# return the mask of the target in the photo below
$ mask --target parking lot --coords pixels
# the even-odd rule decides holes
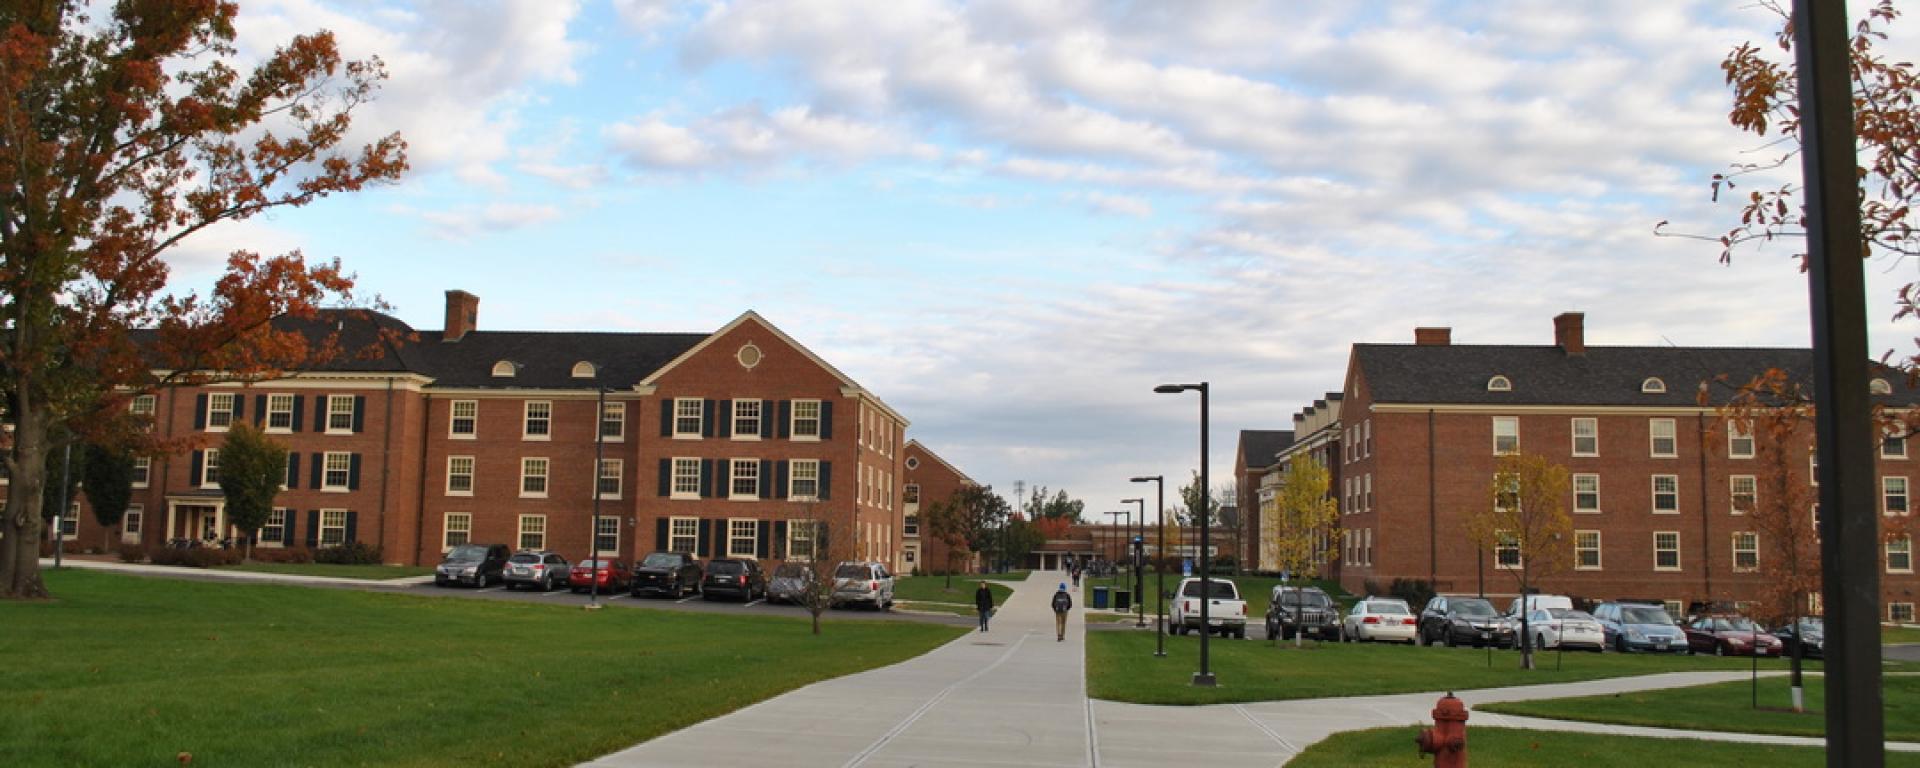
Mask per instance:
[[[780,615],[798,618],[807,618],[807,610],[797,605],[773,604],[761,599],[745,603],[730,600],[710,601],[698,595],[681,598],[653,597],[636,597],[624,592],[598,595],[597,601],[611,609],[645,609],[737,613],[745,612],[761,615]],[[581,606],[589,604],[589,594],[576,594],[564,589],[542,592],[535,590],[509,590],[500,584],[478,589],[462,586],[437,587],[430,583],[409,585],[403,591],[409,594],[457,599],[498,600]],[[947,614],[910,612],[903,610],[881,611],[850,608],[829,611],[827,616],[862,620],[915,621],[969,626],[974,619]]]

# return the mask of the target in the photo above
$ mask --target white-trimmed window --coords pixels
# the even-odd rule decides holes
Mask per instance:
[[[534,514],[523,514],[518,517],[518,548],[524,550],[538,550],[545,549],[546,528],[547,520],[546,515]]]
[[[1913,572],[1912,561],[1912,543],[1910,535],[1888,540],[1885,544],[1887,570],[1892,573],[1909,573]]]
[[[454,547],[469,543],[472,538],[472,514],[464,512],[450,512],[445,514],[443,529],[443,553],[450,550]]]
[[[140,504],[129,504],[121,521],[122,541],[135,543],[139,542],[143,533],[144,523],[144,506]]]
[[[210,448],[203,451],[202,475],[200,481],[200,488],[219,488],[220,450]]]
[[[491,367],[491,376],[508,378],[516,376],[519,365],[509,360],[499,360]]]
[[[595,529],[594,544],[597,554],[606,555],[617,555],[620,551],[620,527],[621,521],[618,516],[601,516],[595,519]]]
[[[70,539],[76,537],[78,528],[78,521],[80,513],[80,502],[76,499],[71,504],[64,515],[58,517],[55,524],[59,536]]]
[[[1642,393],[1665,393],[1667,388],[1663,380],[1657,377],[1650,377],[1643,380],[1641,388]]]
[[[1906,515],[1909,510],[1908,495],[1909,489],[1908,478],[1903,476],[1887,476],[1882,478],[1883,492],[1883,510],[1886,515]]]
[[[1602,558],[1601,549],[1602,533],[1598,530],[1575,530],[1574,535],[1574,570],[1586,570],[1593,571],[1602,570]]]
[[[600,438],[606,442],[622,442],[624,438],[624,429],[626,421],[626,403],[606,403],[600,415]]]
[[[523,432],[523,439],[540,441],[551,440],[552,401],[526,401],[524,405]]]
[[[321,509],[319,517],[319,523],[318,542],[321,547],[338,546],[347,543],[346,530],[348,511],[343,509]]]
[[[1676,421],[1671,418],[1651,418],[1649,422],[1650,446],[1650,456],[1657,458],[1671,458],[1677,456]]]
[[[523,457],[521,473],[520,496],[524,498],[546,498],[548,490],[549,461],[545,457]]]
[[[727,553],[729,557],[751,558],[756,556],[759,525],[758,521],[753,519],[728,519]]]
[[[1755,454],[1755,443],[1750,424],[1744,424],[1738,421],[1728,423],[1728,456],[1732,459],[1752,459]]]
[[[1517,417],[1497,416],[1492,418],[1493,448],[1493,454],[1497,456],[1515,454],[1519,452],[1519,434]]]
[[[1578,457],[1592,457],[1599,456],[1597,418],[1588,417],[1576,417],[1571,420],[1571,455]]]
[[[701,460],[695,458],[673,458],[672,463],[672,471],[670,499],[697,499],[700,495]]]
[[[330,395],[325,397],[327,412],[326,434],[352,434],[354,427],[356,397],[348,395]]]
[[[1496,535],[1494,566],[1498,569],[1513,570],[1519,569],[1523,566],[1521,547],[1519,538],[1511,532],[1505,531],[1498,531]],[[1370,549],[1370,539],[1368,543]]]
[[[206,430],[213,432],[223,432],[230,428],[233,421],[233,415],[236,399],[235,393],[210,393],[207,399]]]
[[[352,454],[347,452],[326,452],[323,457],[322,491],[345,491],[350,490],[352,462]]]
[[[151,457],[137,457],[133,459],[132,488],[150,488],[151,468]],[[5,479],[0,477],[0,484],[4,484]]]
[[[1654,571],[1681,571],[1680,536],[1679,531],[1654,531],[1653,535],[1654,555]]]
[[[811,561],[815,556],[815,529],[819,522],[810,520],[795,520],[788,523],[787,528],[788,532],[786,554],[789,561]]]
[[[672,552],[687,553],[696,553],[698,544],[698,519],[690,517],[675,517],[669,519],[669,533],[668,550]]]
[[[1508,377],[1501,375],[1497,375],[1490,377],[1486,385],[1487,391],[1500,392],[1512,391],[1512,385],[1511,381]]]
[[[698,438],[702,436],[704,403],[701,398],[675,398],[674,403],[675,414],[673,436],[677,438]]]
[[[906,537],[919,536],[919,519],[917,515],[905,515],[903,524],[902,535]]]
[[[1888,602],[1888,617],[1890,622],[1902,624],[1909,624],[1914,622],[1915,618],[1914,602]]]
[[[1880,458],[1893,459],[1904,459],[1908,458],[1907,440],[1904,431],[1897,433],[1890,431],[1883,438],[1880,449]]]
[[[1756,509],[1757,501],[1757,477],[1750,475],[1732,475],[1729,480],[1731,513],[1735,515],[1745,515],[1753,513]]]
[[[152,394],[144,394],[133,397],[129,405],[130,413],[136,416],[153,417],[157,409],[157,397]]]
[[[794,500],[810,500],[817,497],[819,488],[819,461],[814,459],[798,459],[790,461],[788,497]]]
[[[446,496],[469,496],[473,495],[475,476],[475,458],[471,456],[448,456]]]
[[[600,499],[620,499],[623,491],[623,476],[624,463],[622,459],[604,459],[599,464],[596,490]]]
[[[911,483],[903,485],[903,504],[916,505],[920,503],[920,487],[918,484]]]
[[[730,499],[759,499],[760,465],[758,460],[736,458],[730,462]]]
[[[1589,473],[1572,474],[1573,506],[1573,513],[1596,514],[1601,511],[1600,490],[1600,475]]]
[[[1651,479],[1652,501],[1652,512],[1656,514],[1677,514],[1679,510],[1679,484],[1677,475],[1653,475]]]
[[[756,399],[735,399],[733,405],[731,436],[736,440],[756,440],[760,438],[763,413],[763,401]]]
[[[793,440],[819,440],[821,435],[822,403],[818,400],[793,400],[792,405],[792,420],[790,431]]]
[[[293,418],[294,394],[269,394],[266,399],[267,412],[264,416],[264,425],[265,431],[275,433],[288,433],[292,431],[294,426]]]
[[[572,378],[593,378],[597,376],[597,369],[592,363],[585,361],[580,361],[575,363],[571,370],[570,374]]]
[[[287,524],[291,513],[288,508],[274,508],[257,534],[257,546],[277,547],[284,545]]]
[[[1759,553],[1758,536],[1756,532],[1740,531],[1732,534],[1733,571],[1738,572],[1748,572],[1757,571],[1759,567]]]
[[[449,437],[455,439],[475,439],[477,432],[477,400],[457,400],[450,403]]]

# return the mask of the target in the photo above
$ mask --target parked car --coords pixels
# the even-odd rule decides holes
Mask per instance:
[[[505,585],[510,590],[520,586],[536,587],[543,591],[550,591],[558,586],[566,584],[569,577],[569,563],[565,558],[551,551],[523,551],[514,554],[509,560],[505,569]]]
[[[865,604],[877,610],[890,610],[894,602],[895,577],[881,564],[876,562],[842,562],[835,568],[835,586],[831,599],[831,607],[837,607],[850,604]]]
[[[1797,624],[1789,623],[1774,629],[1771,633],[1783,642],[1783,654],[1790,655],[1796,645],[1803,637],[1805,642],[1804,649],[1801,653],[1804,658],[1824,658],[1824,625],[1822,617],[1802,617]]]
[[[1534,638],[1534,647],[1540,649],[1563,648],[1573,648],[1603,652],[1606,646],[1605,635],[1600,623],[1592,616],[1585,612],[1559,608],[1536,608],[1528,617],[1527,629]]]
[[[454,546],[446,555],[443,562],[435,570],[435,585],[443,587],[453,583],[470,584],[478,589],[504,580],[503,570],[512,553],[505,544],[469,544]]]
[[[1763,631],[1752,621],[1736,614],[1712,614],[1695,617],[1684,626],[1689,652],[1698,654],[1779,656],[1783,648],[1781,640]]]
[[[1203,594],[1201,578],[1183,578],[1176,590],[1169,621],[1175,633],[1182,635],[1195,631],[1213,632],[1225,636],[1230,634],[1241,639],[1246,638],[1246,606],[1233,581],[1222,578],[1210,578],[1209,593]],[[1201,602],[1204,598],[1207,603],[1206,624],[1202,625]]]
[[[634,596],[655,595],[665,595],[678,598],[699,590],[703,573],[700,563],[691,554],[674,552],[654,552],[645,557],[634,570],[631,591]]]
[[[803,601],[807,592],[815,582],[815,576],[813,570],[803,563],[784,563],[775,570],[767,588],[766,596],[768,601],[774,603],[799,603]]]
[[[1271,639],[1291,639],[1296,633],[1327,640],[1338,640],[1340,636],[1340,619],[1336,604],[1324,591],[1316,587],[1276,586],[1272,588],[1265,621],[1267,637]]]
[[[1484,598],[1440,595],[1431,599],[1423,609],[1418,621],[1416,638],[1421,644],[1468,645],[1482,647],[1490,644],[1500,647],[1512,647],[1515,637],[1514,630],[1506,618],[1497,613],[1491,603]]]
[[[1392,598],[1376,598],[1370,596],[1359,601],[1343,620],[1342,633],[1346,639],[1357,641],[1390,641],[1414,644],[1417,632],[1417,619],[1405,601]]]
[[[1542,594],[1527,595],[1526,602],[1526,610],[1553,609],[1574,610],[1574,606],[1570,597],[1558,595]],[[1509,601],[1506,611],[1507,616],[1517,620],[1520,615],[1521,605],[1521,599],[1517,597]]]
[[[1671,617],[1660,604],[1628,602],[1606,602],[1596,607],[1592,614],[1602,626],[1603,640],[1609,647],[1622,652],[1634,651],[1683,652],[1688,648],[1687,636],[1673,621]]]
[[[767,585],[764,572],[756,561],[751,559],[714,559],[707,564],[705,577],[702,582],[702,595],[705,600],[715,600],[721,597],[734,597],[746,603],[767,594]]]
[[[594,590],[603,593],[613,593],[624,592],[631,588],[632,572],[623,560],[600,558],[584,560],[574,564],[569,574],[568,583],[571,591],[576,593]]]

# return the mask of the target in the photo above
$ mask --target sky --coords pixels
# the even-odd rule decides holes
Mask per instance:
[[[912,421],[908,433],[983,484],[1067,489],[1095,518],[1145,489],[1126,478],[1161,473],[1174,489],[1200,462],[1197,397],[1153,394],[1161,382],[1210,382],[1212,479],[1229,481],[1240,429],[1289,429],[1293,413],[1341,385],[1352,343],[1410,343],[1414,326],[1451,326],[1455,343],[1551,344],[1554,314],[1583,310],[1591,345],[1803,346],[1809,343],[1806,285],[1784,241],[1719,264],[1716,244],[1653,234],[1661,220],[1680,233],[1718,234],[1737,222],[1737,205],[1711,199],[1711,174],[1767,156],[1761,141],[1731,128],[1721,59],[1743,41],[1771,49],[1777,19],[1747,0],[1381,2],[800,0],[673,3],[650,0],[247,0],[238,21],[240,59],[255,59],[296,34],[331,29],[350,58],[380,57],[390,74],[376,100],[355,113],[358,139],[402,132],[413,169],[396,184],[213,229],[173,255],[175,289],[204,292],[233,248],[339,260],[415,328],[438,329],[448,288],[479,294],[481,329],[712,331],[751,308],[837,366]],[[1910,343],[1916,333],[1891,322],[1893,286],[1914,278],[1909,264],[1873,262],[1868,297],[1875,353]],[[1885,49],[1911,61],[1920,37],[1903,21]]]

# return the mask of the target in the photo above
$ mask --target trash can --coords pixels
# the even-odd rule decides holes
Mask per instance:
[[[1115,590],[1114,599],[1114,604],[1115,610],[1122,612],[1128,611],[1132,608],[1131,591],[1126,589]]]
[[[1108,598],[1109,588],[1105,586],[1095,586],[1093,589],[1092,602],[1091,608],[1105,610],[1108,606]]]

